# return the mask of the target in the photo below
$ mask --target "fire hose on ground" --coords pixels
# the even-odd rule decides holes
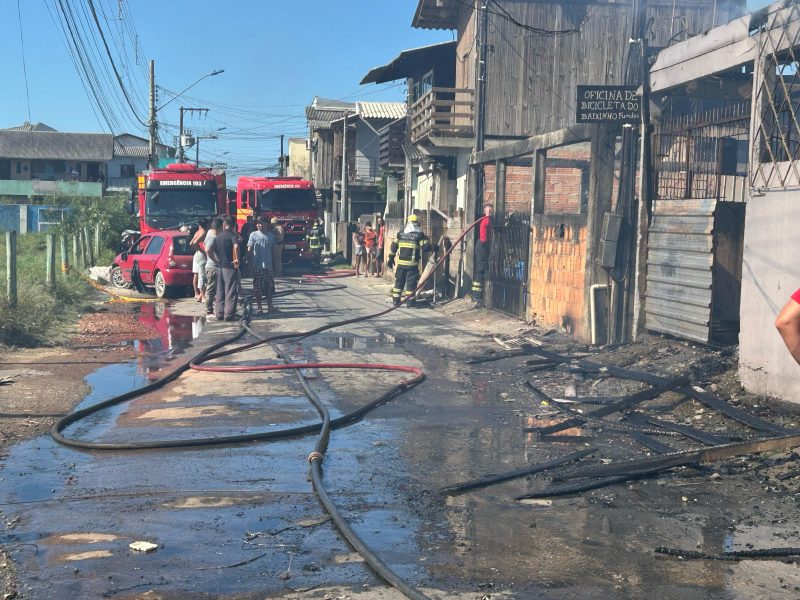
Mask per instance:
[[[214,344],[178,366],[165,376],[149,384],[72,413],[55,422],[52,432],[53,438],[61,444],[81,449],[102,450],[135,450],[216,446],[252,442],[276,441],[316,433],[320,434],[314,449],[308,456],[314,489],[321,503],[343,536],[379,577],[413,600],[427,600],[426,596],[406,583],[371,550],[359,537],[336,507],[324,487],[322,465],[331,431],[359,420],[371,411],[424,381],[425,375],[420,368],[410,366],[366,363],[293,363],[249,365],[208,365],[211,361],[282,340],[301,340],[328,330],[385,316],[396,310],[417,294],[425,285],[430,274],[427,268],[416,289],[396,306],[368,315],[330,323],[305,332],[278,334],[266,337],[259,336],[249,326],[249,299],[245,301],[245,308],[238,333]],[[319,414],[322,422],[308,425],[257,433],[178,440],[155,440],[125,443],[93,442],[67,437],[63,432],[69,426],[97,412],[155,391],[174,381],[189,370],[226,373],[263,372],[294,370],[308,398]],[[327,408],[311,388],[302,373],[302,369],[353,369],[381,370],[406,373],[414,376],[397,384],[377,398],[357,409],[332,420]],[[476,225],[478,221],[469,225],[435,264],[434,271],[440,267],[450,254]],[[303,276],[309,281],[347,276],[349,271],[327,275]],[[226,349],[248,333],[256,337],[256,341]]]

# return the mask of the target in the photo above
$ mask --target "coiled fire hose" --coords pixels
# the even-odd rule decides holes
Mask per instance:
[[[338,510],[325,490],[322,472],[322,462],[327,448],[331,430],[347,425],[361,418],[372,410],[424,381],[425,375],[418,367],[368,363],[293,363],[250,365],[207,365],[208,362],[281,340],[301,340],[328,330],[384,316],[398,309],[424,287],[428,277],[423,277],[414,292],[402,300],[401,304],[369,315],[333,322],[305,332],[278,334],[262,338],[250,328],[248,298],[238,332],[200,352],[192,358],[183,362],[163,377],[151,383],[67,415],[54,424],[51,434],[58,443],[75,448],[97,450],[134,450],[214,446],[261,441],[272,441],[291,438],[313,433],[320,433],[315,448],[308,457],[313,485],[321,503],[345,538],[379,577],[413,600],[430,600],[427,596],[411,587],[387,566],[358,536]],[[67,427],[97,412],[162,388],[189,370],[235,373],[293,370],[297,373],[303,389],[321,417],[321,423],[257,433],[178,440],[157,440],[124,443],[116,442],[94,442],[67,437],[63,433]],[[357,409],[332,420],[328,410],[308,384],[299,370],[312,369],[357,369],[380,370],[409,373],[412,377],[397,384],[377,398]],[[479,222],[475,221],[468,226],[436,263],[435,268],[439,268],[449,255]],[[258,340],[231,348],[223,349],[239,340],[248,332]]]

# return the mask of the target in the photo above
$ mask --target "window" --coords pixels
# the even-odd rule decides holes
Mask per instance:
[[[153,236],[151,241],[147,247],[146,254],[149,255],[159,255],[161,252],[165,241],[163,237],[159,236]]]
[[[135,165],[131,164],[120,164],[120,177],[124,178],[128,178],[135,177],[136,173]]]
[[[413,92],[413,100],[416,101],[431,91],[433,86],[433,71],[429,71],[419,80],[414,83]]]
[[[21,161],[16,161],[16,174],[20,174],[21,172]]]
[[[134,255],[139,255],[144,253],[145,248],[152,238],[148,236],[149,237],[144,237],[139,239],[131,248],[129,254]]]
[[[173,255],[190,256],[196,252],[190,247],[190,240],[188,236],[182,236],[173,238]]]

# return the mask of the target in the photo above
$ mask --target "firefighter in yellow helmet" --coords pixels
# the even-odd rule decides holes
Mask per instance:
[[[408,299],[407,306],[413,306],[414,302],[413,294],[417,287],[420,276],[420,265],[422,252],[436,251],[435,245],[431,244],[420,228],[417,215],[411,214],[403,231],[397,234],[390,247],[390,253],[387,263],[390,268],[395,267],[395,279],[392,291],[392,298],[394,306],[399,306],[401,302],[401,296]]]

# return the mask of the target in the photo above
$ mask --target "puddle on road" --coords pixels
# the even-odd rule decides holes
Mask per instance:
[[[381,332],[374,336],[368,336],[349,334],[326,334],[319,336],[319,346],[323,348],[328,348],[348,350],[368,350],[376,348],[392,348],[401,347],[403,340],[392,335]]]
[[[316,442],[314,435],[277,443],[147,452],[82,452],[56,444],[49,436],[12,446],[0,472],[0,514],[10,524],[3,539],[19,566],[20,586],[29,598],[66,598],[114,596],[124,591],[168,590],[173,598],[193,598],[202,592],[211,594],[259,592],[271,597],[285,590],[286,583],[278,577],[292,564],[291,587],[308,588],[328,582],[376,585],[374,577],[357,561],[340,561],[349,550],[325,518],[320,519],[320,507],[309,482],[307,456]],[[420,520],[389,492],[404,470],[395,441],[401,435],[397,423],[371,419],[333,433],[325,465],[329,492],[345,514],[354,515],[352,526],[409,580],[418,576],[415,534]],[[69,435],[95,439],[141,439],[243,433],[318,422],[317,414],[303,396],[248,397],[235,394],[228,397],[188,398],[178,406],[153,403],[145,409],[128,403],[103,411],[69,428]],[[156,340],[137,342],[137,360],[100,368],[86,378],[93,390],[79,405],[81,409],[148,383],[174,352],[185,350],[197,332],[192,317],[175,319],[168,310],[160,314],[148,312],[162,335]],[[152,554],[134,554],[127,545],[140,539],[160,545]],[[299,388],[292,372],[272,375],[282,390]],[[254,428],[259,419],[236,420],[235,412],[260,416],[268,426]],[[130,428],[128,416],[139,411],[142,428]],[[330,401],[333,394],[319,378],[320,395]],[[263,554],[267,555],[239,568],[226,568]],[[373,471],[375,464],[393,464],[392,469]],[[307,355],[301,344],[292,350],[298,357]],[[37,544],[37,552],[26,552],[27,544]],[[331,405],[333,418],[341,412]]]

